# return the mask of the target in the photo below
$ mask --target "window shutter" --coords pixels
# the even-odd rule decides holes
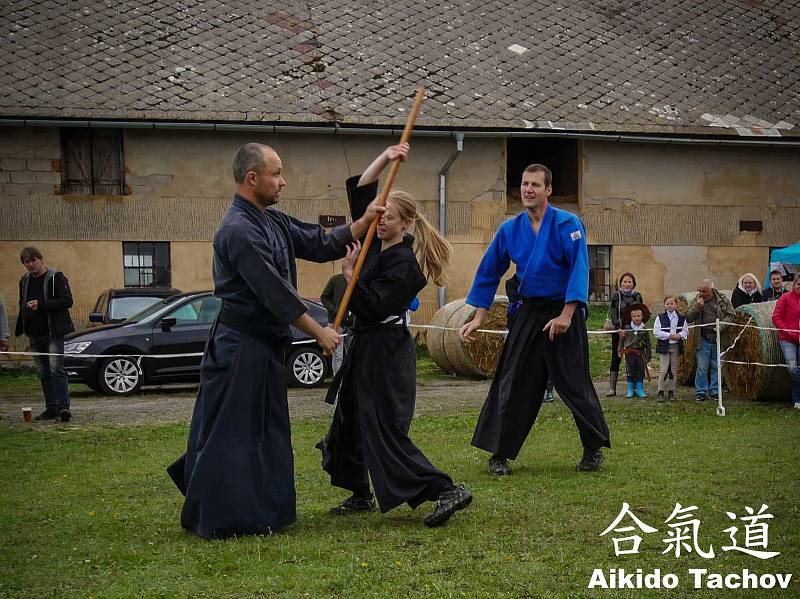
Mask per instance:
[[[124,180],[122,162],[122,131],[113,129],[92,129],[92,156],[94,193],[104,195],[121,195]]]
[[[65,129],[61,131],[63,164],[62,162],[63,193],[70,194],[92,194],[91,143],[89,129]]]

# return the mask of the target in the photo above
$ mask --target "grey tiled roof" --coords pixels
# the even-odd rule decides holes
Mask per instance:
[[[563,128],[580,130],[794,136],[800,129],[800,0],[568,1],[512,0],[373,0],[281,1],[157,0],[129,1],[7,0],[0,15],[0,117],[31,117],[353,124],[402,124],[418,84],[426,84],[428,95],[418,124],[437,127],[520,128]]]

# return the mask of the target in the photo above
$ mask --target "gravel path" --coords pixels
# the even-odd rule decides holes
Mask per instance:
[[[189,423],[193,409],[197,387],[193,385],[174,385],[148,389],[134,396],[122,398],[104,396],[89,390],[72,392],[72,407],[73,419],[68,426],[145,425],[172,423]],[[463,379],[446,379],[418,383],[416,415],[445,414],[480,408],[487,394],[491,381],[475,381]],[[325,388],[312,389],[289,389],[288,395],[291,420],[329,419],[334,408],[324,403]],[[0,427],[17,427],[66,426],[52,421],[37,422],[27,426],[22,420],[21,407],[32,407],[34,416],[44,408],[41,392],[28,394],[0,397]],[[609,400],[604,397],[607,381],[595,381],[595,387],[603,403],[610,401],[630,401],[620,397]],[[693,387],[677,387],[676,398],[680,400],[694,400]],[[654,401],[655,391],[648,385],[649,401]],[[618,389],[624,394],[625,390],[623,383]]]
[[[145,390],[140,394],[125,398],[109,397],[88,390],[72,393],[72,407],[73,419],[69,425],[126,425],[176,423],[189,423],[195,399],[196,386],[170,386]],[[490,381],[448,380],[438,380],[418,384],[417,414],[449,413],[480,407],[488,391]],[[325,419],[331,416],[333,408],[324,403],[324,389],[289,389],[289,406],[292,420]],[[27,395],[18,395],[0,398],[0,426],[25,426],[21,414],[21,407],[32,407],[34,416],[44,408],[41,393]],[[51,426],[54,422],[34,422],[32,426]]]

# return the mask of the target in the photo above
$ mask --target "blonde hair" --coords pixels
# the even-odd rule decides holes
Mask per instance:
[[[433,281],[436,285],[445,286],[447,282],[445,270],[450,258],[452,248],[448,241],[427,221],[422,213],[418,211],[417,204],[409,193],[395,189],[389,195],[387,202],[391,201],[397,209],[400,218],[412,224],[415,236],[415,254],[421,265],[424,274]]]
[[[738,283],[739,286],[743,286],[743,282],[746,277],[750,277],[754,282],[756,290],[761,294],[762,289],[760,284],[758,280],[754,274],[748,272],[744,274],[739,278]]]

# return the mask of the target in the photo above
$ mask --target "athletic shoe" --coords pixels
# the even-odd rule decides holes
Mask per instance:
[[[58,411],[53,408],[47,408],[45,411],[35,417],[34,420],[40,421],[43,420],[53,420],[58,418]]]
[[[657,401],[660,402],[664,402],[665,400],[664,392],[662,391],[658,391],[657,396]]]
[[[580,462],[576,466],[576,470],[586,472],[595,471],[599,469],[604,460],[604,457],[600,449],[592,450],[584,448],[583,456]]]
[[[59,411],[59,415],[61,422],[69,422],[71,418],[71,413],[68,409],[64,408]]]
[[[700,394],[702,395],[696,395],[696,401],[701,402],[705,401],[706,399],[706,395],[704,394]]]
[[[445,524],[455,512],[466,508],[472,502],[473,497],[470,491],[462,484],[461,484],[443,492],[438,496],[436,506],[434,510],[424,521],[426,527],[436,527]]]
[[[672,391],[668,391],[668,393],[667,397],[668,401],[674,401],[674,392]]]
[[[493,455],[489,460],[488,466],[489,474],[501,476],[510,475],[512,472],[507,459],[496,456]]]
[[[795,409],[800,409],[800,403],[795,403],[794,406]]]
[[[719,397],[718,395],[709,395],[709,398],[713,401],[718,401]]]
[[[553,402],[554,400],[553,392],[551,391],[546,391],[543,401],[546,403]]]
[[[376,499],[371,493],[369,497],[357,497],[354,495],[346,499],[334,507],[330,509],[329,514],[337,516],[350,515],[355,513],[370,512],[376,510]]]

